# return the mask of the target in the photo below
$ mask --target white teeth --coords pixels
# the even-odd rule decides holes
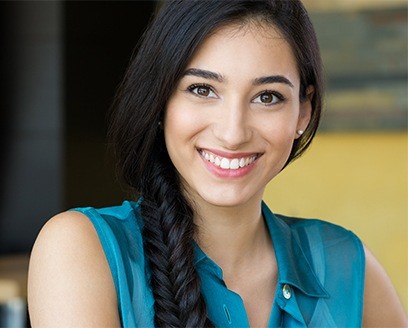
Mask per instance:
[[[244,158],[245,157],[238,159],[239,158],[230,159],[216,156],[210,153],[208,153],[203,150],[200,151],[202,157],[206,160],[222,168],[223,169],[228,169],[235,170],[246,166],[252,163],[256,160],[257,156],[248,157]]]
[[[221,163],[219,166],[224,169],[229,169],[230,167],[230,161],[226,158],[222,158]],[[218,165],[217,163],[216,165]]]
[[[239,160],[237,159],[233,159],[230,163],[230,169],[238,169],[239,167]]]

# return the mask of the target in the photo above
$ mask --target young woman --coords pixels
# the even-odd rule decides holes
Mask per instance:
[[[29,307],[32,326],[37,327],[57,326],[194,327],[319,327],[398,326],[406,325],[406,317],[386,274],[356,236],[343,228],[319,220],[304,220],[274,215],[262,201],[265,186],[289,163],[301,155],[310,144],[319,123],[322,92],[321,61],[314,31],[305,10],[299,1],[266,0],[262,1],[213,1],[167,1],[146,33],[122,83],[114,108],[111,132],[123,178],[135,191],[135,201],[126,201],[120,206],[101,209],[82,208],[57,215],[44,226],[33,248],[29,277]]]

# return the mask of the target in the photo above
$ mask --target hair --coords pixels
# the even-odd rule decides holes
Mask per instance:
[[[196,229],[193,221],[194,213],[193,207],[183,194],[179,176],[167,153],[163,132],[158,126],[164,116],[166,105],[185,69],[200,44],[217,29],[230,24],[245,24],[257,20],[276,26],[291,47],[297,62],[300,79],[300,100],[305,101],[307,86],[314,85],[314,93],[311,100],[312,108],[311,120],[303,135],[294,141],[287,164],[301,155],[311,143],[319,123],[322,105],[323,84],[321,59],[314,30],[307,13],[300,1],[265,0],[261,1],[239,0],[230,1],[212,0],[199,1],[189,0],[175,0],[165,2],[138,44],[138,50],[131,62],[115,98],[110,129],[110,137],[117,159],[117,164],[123,179],[130,186],[137,196],[142,196],[141,211],[143,226],[144,251],[151,271],[151,286],[154,298],[155,326],[184,327],[204,327],[213,326],[208,316],[204,299],[201,293],[200,280],[194,264],[194,240]]]

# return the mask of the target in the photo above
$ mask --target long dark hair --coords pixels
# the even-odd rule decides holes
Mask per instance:
[[[164,136],[159,123],[163,118],[167,102],[194,53],[203,40],[216,29],[232,23],[244,24],[254,20],[270,23],[277,27],[292,47],[297,62],[301,85],[299,97],[302,102],[306,98],[306,87],[313,85],[315,90],[312,100],[312,118],[304,134],[294,142],[288,163],[301,155],[309,145],[315,135],[319,122],[322,104],[322,79],[320,54],[312,24],[302,4],[296,0],[265,0],[261,1],[241,0],[228,1],[218,0],[174,0],[165,2],[145,33],[132,60],[115,99],[110,131],[110,137],[115,149],[119,169],[124,180],[138,196],[142,196],[141,213],[144,224],[143,232],[144,249],[151,271],[151,286],[155,300],[155,325],[175,327],[202,327],[213,326],[207,315],[205,302],[200,290],[200,280],[194,265],[193,241],[195,236],[194,213],[193,207],[183,195],[178,174],[167,153],[164,141]]]

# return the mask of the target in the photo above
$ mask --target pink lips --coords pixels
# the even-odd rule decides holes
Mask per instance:
[[[257,162],[258,156],[259,158],[259,153],[229,153],[217,150],[211,149],[198,149],[199,154],[204,163],[205,167],[212,173],[218,177],[225,178],[239,178],[244,176],[251,172],[255,166]],[[207,160],[202,156],[201,152],[202,150],[206,152],[222,158],[234,159],[255,157],[256,155],[257,159],[251,163],[243,167],[236,169],[226,169],[222,168]]]

